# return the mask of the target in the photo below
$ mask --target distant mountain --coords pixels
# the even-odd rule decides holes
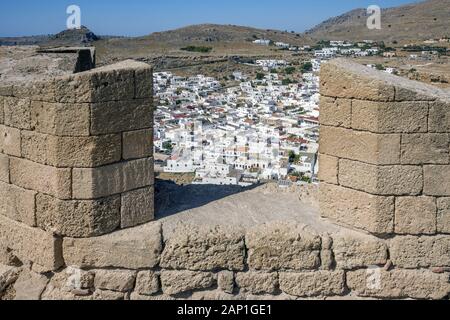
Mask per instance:
[[[333,40],[351,40],[355,41],[367,39],[389,41],[425,40],[431,38],[450,36],[450,0],[429,0],[421,2],[393,8],[383,9],[381,18],[382,26],[382,30],[369,30],[366,25],[368,16],[366,9],[356,9],[339,16],[328,19],[305,33],[306,35],[316,39]]]

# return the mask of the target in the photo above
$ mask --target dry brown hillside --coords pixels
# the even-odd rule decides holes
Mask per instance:
[[[337,17],[331,18],[306,32],[307,35],[317,39],[338,40],[353,40],[355,41],[367,39],[390,41],[422,40],[445,36],[450,36],[450,0],[430,0],[394,8],[384,9],[382,12],[382,30],[369,30],[366,26],[367,16],[366,9],[356,9]]]

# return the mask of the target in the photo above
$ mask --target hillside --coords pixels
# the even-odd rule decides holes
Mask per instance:
[[[450,0],[430,0],[394,8],[382,9],[382,30],[369,30],[366,26],[368,16],[365,9],[356,9],[339,16],[328,19],[305,33],[315,39],[338,40],[351,40],[355,41],[367,39],[380,40],[390,42],[394,41],[423,40],[450,35]]]

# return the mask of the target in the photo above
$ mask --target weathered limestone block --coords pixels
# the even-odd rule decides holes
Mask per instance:
[[[196,290],[212,288],[216,281],[212,273],[206,272],[180,271],[161,271],[161,279],[162,289],[165,294],[171,295],[175,295]]]
[[[140,295],[152,295],[158,293],[160,290],[160,286],[159,275],[156,273],[152,271],[141,271],[137,274],[135,292]]]
[[[217,276],[218,288],[224,292],[229,294],[233,294],[235,286],[235,280],[234,273],[230,271],[220,271]]]
[[[56,270],[63,265],[63,262],[61,248],[61,239],[53,236],[39,229],[30,227],[20,223],[1,216],[0,217],[0,242],[6,247],[12,250],[13,254],[23,261],[30,261],[38,264],[48,271]]]
[[[437,101],[430,103],[429,126],[429,131],[431,132],[446,133],[450,132],[450,102]]]
[[[88,104],[71,104],[51,103],[36,101],[31,102],[31,120],[32,126],[37,132],[59,136],[89,136],[90,124],[90,109]]]
[[[376,270],[360,270],[347,273],[347,286],[360,297],[370,297],[396,299],[408,298],[417,299],[445,299],[450,291],[450,285],[448,282],[448,275],[444,274],[436,274],[426,270],[393,270],[389,272],[382,269]]]
[[[432,196],[450,196],[450,165],[425,165],[424,168],[424,194]]]
[[[72,174],[73,182],[72,187],[74,199],[94,199],[117,194],[153,185],[154,181],[153,158],[147,158],[145,159],[133,160],[96,168],[79,168],[73,169]]]
[[[394,230],[394,197],[386,197],[376,196],[346,188],[338,186],[322,183],[320,187],[320,210],[322,217],[331,219],[337,222],[355,227],[376,234],[391,234]]]
[[[320,154],[319,157],[320,164],[319,175],[319,180],[327,183],[334,184],[338,184],[339,159],[335,157],[329,156],[324,154]]]
[[[319,149],[321,153],[341,158],[355,160],[367,163],[381,165],[400,164],[400,134],[378,134],[342,128],[324,126],[322,125],[320,129],[320,144]]]
[[[135,282],[136,278],[136,271],[118,270],[95,270],[94,286],[97,289],[107,290],[121,292],[126,292],[131,291],[134,287]]]
[[[422,168],[419,166],[377,166],[349,160],[341,159],[339,162],[339,183],[343,186],[377,195],[383,195],[387,196],[396,195],[417,195],[421,193],[423,188],[423,181]]]
[[[36,215],[37,225],[48,232],[52,232],[59,235],[73,237],[94,237],[109,233],[117,229],[120,225],[120,196],[116,196],[95,200],[60,200],[56,198],[42,194],[38,194],[36,198]]]
[[[233,270],[239,271],[244,269],[245,252],[244,237],[244,233],[238,228],[230,228],[221,226],[203,227],[192,225],[180,225],[175,230],[171,236],[166,240],[166,244],[161,259],[161,267],[173,269],[183,269],[195,271]]]
[[[0,243],[0,265],[18,267],[22,266],[23,263],[13,254],[11,249],[7,248],[5,243]]]
[[[437,201],[438,212],[437,217],[437,229],[438,233],[445,233],[449,234],[450,232],[450,198],[438,198]]]
[[[10,158],[10,178],[12,183],[23,188],[33,190],[54,196],[60,199],[71,199],[71,169],[61,169],[36,163],[28,160],[15,158]]]
[[[14,267],[10,266],[7,266],[0,264],[0,294],[10,285],[16,281],[22,269]]]
[[[344,287],[345,283],[344,278],[344,271],[329,272],[331,271],[313,271],[315,272],[295,273],[279,273],[280,288],[282,291],[290,295],[301,297],[330,296],[343,295],[345,290]]]
[[[335,264],[335,260],[333,250],[332,252],[333,243],[333,239],[328,235],[330,234],[325,234],[323,235],[322,236],[322,249],[320,253],[320,257],[321,263],[320,270],[330,270],[334,269]]]
[[[124,228],[133,227],[145,223],[152,221],[154,218],[154,186],[136,190],[121,194],[121,227]]]
[[[14,284],[15,296],[15,300],[24,301],[28,300],[35,301],[40,300],[41,296],[47,285],[49,281],[44,275],[38,274],[34,272],[26,270],[22,272]]]
[[[336,268],[339,269],[349,270],[357,268],[379,265],[384,266],[387,262],[388,256],[387,245],[381,240],[374,237],[346,232],[348,233],[340,233],[333,236],[333,250],[336,262]]]
[[[9,97],[4,99],[4,122],[6,126],[8,126],[20,129],[25,129],[29,130],[32,129],[31,120],[31,100],[28,98],[19,98]]]
[[[123,133],[123,159],[127,160],[134,159],[149,157],[153,156],[153,129],[145,129],[143,130],[131,131]]]
[[[352,100],[352,122],[351,127],[355,129],[368,131],[376,133],[408,133],[427,132],[428,102],[376,102],[372,101]]]
[[[322,65],[320,77],[321,83],[321,94],[327,96],[354,99],[378,101],[393,101],[395,93],[394,86],[389,84],[379,75],[375,72],[364,66],[341,59],[336,59]]]
[[[121,160],[121,135],[110,135],[86,137],[61,137],[28,131],[22,131],[21,142],[22,140],[22,156],[30,160],[43,164],[58,167],[95,167],[110,164]]]
[[[8,155],[20,157],[21,155],[21,143],[20,130],[2,125],[0,125],[0,152]]]
[[[68,268],[62,271],[54,272],[53,276],[41,296],[41,300],[92,300],[92,296],[91,294],[93,287],[93,273],[72,268]]]
[[[0,181],[3,182],[8,183],[10,182],[9,165],[9,157],[5,155],[0,153]]]
[[[0,181],[0,214],[9,218],[16,221],[21,222],[27,225],[32,227],[36,225],[35,208],[35,200],[36,192],[28,190],[23,189],[14,185],[4,183]]]
[[[396,199],[395,214],[395,233],[400,234],[411,234],[415,235],[428,234],[435,234],[437,230],[437,212],[436,199],[431,197],[401,197]]]
[[[239,288],[245,292],[249,292],[253,294],[275,294],[278,288],[278,273],[269,273],[247,272],[241,273],[236,273],[236,283]]]
[[[280,270],[310,270],[320,267],[320,260],[321,240],[320,236],[311,233],[305,230],[299,225],[291,225],[280,223],[273,223],[255,227],[246,233],[246,243],[248,250],[248,264],[250,269],[255,270],[275,271]]]
[[[5,98],[2,94],[1,96],[2,89],[0,86],[0,124],[4,124],[4,102]]]
[[[424,236],[420,237],[408,236],[398,236],[391,240],[389,245],[390,249],[391,259],[394,265],[401,268],[411,269],[418,268],[441,267],[450,267],[450,236]]]
[[[92,299],[95,301],[120,301],[125,300],[125,293],[121,292],[105,290],[96,290],[93,294]]]
[[[116,133],[120,133],[126,131],[145,129],[153,128],[153,109],[151,99],[125,100],[115,101],[104,103],[96,103],[91,105],[91,134],[96,135]]]
[[[352,118],[352,101],[347,99],[340,99],[329,97],[322,96],[320,99],[320,110],[321,108],[320,122],[321,124],[331,126],[338,127],[351,128]]]
[[[121,268],[133,270],[138,269],[152,268],[158,265],[162,248],[161,223],[150,223],[139,227],[114,232],[114,233],[94,238],[78,239],[65,238],[63,244],[64,259],[67,266],[76,266],[82,268]]]
[[[449,134],[402,134],[401,151],[401,160],[402,164],[449,164]]]
[[[141,64],[141,66],[135,68],[135,99],[148,98],[153,98],[153,70],[150,66],[145,64]]]

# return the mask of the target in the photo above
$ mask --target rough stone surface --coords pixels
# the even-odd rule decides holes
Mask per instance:
[[[235,286],[235,280],[234,273],[230,271],[222,271],[217,274],[218,279],[218,288],[224,292],[229,294],[233,294]]]
[[[374,237],[359,235],[356,232],[351,234],[341,234],[333,235],[333,250],[336,262],[336,268],[340,269],[351,270],[357,268],[367,267],[377,265],[386,265],[388,257],[387,245],[381,240]]]
[[[36,225],[35,210],[35,202],[36,192],[20,188],[13,185],[0,182],[0,214],[5,216],[16,221],[25,223],[27,225],[32,227]]]
[[[319,147],[320,153],[341,158],[359,161],[372,164],[381,165],[400,164],[400,134],[378,134],[335,127],[330,127],[322,125],[320,129],[320,138]]]
[[[0,152],[8,155],[20,157],[21,155],[21,142],[20,131],[21,130],[1,125],[0,126]]]
[[[61,239],[53,236],[39,229],[29,227],[25,225],[7,218],[0,216],[0,243],[11,250],[15,256],[24,261],[31,261],[38,264],[48,271],[52,271],[57,269],[63,265],[63,262],[61,248]]]
[[[21,269],[19,268],[14,267],[10,266],[7,266],[0,264],[0,294],[11,284],[15,282],[19,276]]]
[[[319,157],[320,167],[318,175],[320,180],[327,183],[334,184],[338,185],[339,158],[334,157],[323,154],[320,154]]]
[[[27,160],[15,158],[10,158],[10,168],[11,182],[20,187],[37,191],[46,194],[54,196],[60,199],[71,199],[71,170],[67,169],[57,168],[40,164]]]
[[[74,237],[88,237],[99,236],[116,230],[120,224],[120,196],[115,196],[97,200],[61,200],[47,195],[39,194],[36,198],[36,215],[37,225],[44,230],[65,236]]]
[[[322,96],[320,100],[320,110],[321,108],[320,122],[321,124],[330,126],[350,128],[352,120],[352,101],[347,99],[339,99],[328,97]]]
[[[31,100],[28,98],[24,98],[24,99],[12,97],[5,98],[4,111],[4,122],[6,126],[8,126],[20,129],[32,129],[31,120]]]
[[[377,195],[383,195],[387,196],[398,195],[417,195],[421,193],[423,188],[423,181],[422,168],[418,166],[375,166],[355,161],[345,160],[339,160],[339,183],[343,186]]]
[[[301,297],[330,296],[343,295],[344,293],[344,284],[345,286],[344,276],[345,276],[343,271],[329,272],[331,271],[316,271],[318,272],[296,273],[279,273],[280,288],[282,291],[290,295]]]
[[[357,295],[364,297],[391,298],[399,299],[403,298],[422,299],[445,299],[450,291],[450,285],[448,282],[448,275],[442,274],[435,274],[426,270],[393,270],[389,272],[379,269],[370,271],[364,270],[353,271],[347,273],[347,284],[350,289],[356,292]]]
[[[137,190],[125,193],[121,195],[121,227],[126,228],[136,226],[154,220],[154,186],[146,188]]]
[[[233,270],[241,271],[244,267],[244,257],[245,253],[244,240],[244,234],[236,228],[230,228],[218,226],[214,227],[200,227],[192,225],[180,225],[166,242],[165,248],[161,258],[161,264],[162,268],[185,269],[196,271]]]
[[[175,295],[195,290],[206,289],[210,288],[215,284],[215,280],[213,274],[208,272],[179,271],[161,271],[161,279],[162,289],[165,294],[171,295]]]
[[[76,199],[95,199],[125,192],[149,186],[154,184],[153,165],[153,159],[149,158],[123,162],[119,163],[97,168],[73,169],[73,183],[72,187],[73,191],[73,197]]]
[[[317,268],[320,264],[320,258],[321,240],[320,236],[310,233],[299,225],[291,225],[280,223],[273,223],[256,227],[247,232],[246,237],[246,243],[248,250],[248,264],[250,269],[271,271],[278,270],[308,270]]]
[[[338,186],[322,183],[320,187],[320,211],[322,216],[343,224],[349,225],[376,234],[391,234],[394,230],[394,197],[387,197],[375,196],[362,192]]]
[[[450,198],[438,198],[437,201],[438,210],[437,219],[437,231],[440,233],[444,233],[449,234],[450,232]]]
[[[243,273],[236,273],[236,283],[239,288],[245,292],[249,292],[253,294],[273,294],[277,292],[278,286],[278,273],[268,273],[248,272]]]
[[[120,301],[125,300],[125,293],[121,292],[105,290],[96,290],[93,294],[93,300],[98,301]]]
[[[158,293],[160,290],[160,284],[159,275],[156,273],[152,271],[141,271],[137,274],[135,292],[139,294],[140,295],[152,295]]]
[[[0,182],[10,183],[8,182],[10,181],[9,174],[9,157],[5,155],[0,153]]]
[[[396,267],[410,269],[436,267],[450,267],[450,236],[424,236],[420,237],[410,236],[398,236],[391,240],[389,245],[391,256],[391,260]]]
[[[402,135],[401,150],[401,160],[402,164],[449,164],[449,134],[435,134],[406,134]]]
[[[136,272],[132,271],[114,270],[95,270],[95,276],[94,285],[96,289],[108,290],[112,291],[123,292],[127,292],[132,290],[134,286],[136,278]]]
[[[424,194],[432,196],[450,196],[450,165],[425,165],[424,168]]]
[[[82,239],[77,239],[65,238],[63,244],[64,259],[67,266],[75,266],[83,268],[113,268],[138,269],[153,268],[159,263],[160,255],[162,250],[161,227],[160,223],[151,223],[138,227],[114,232],[114,233],[94,238]]]
[[[153,129],[147,129],[143,130],[133,131],[123,133],[123,159],[127,160],[131,159],[135,159],[149,157],[153,156]]]
[[[27,271],[23,271],[20,275],[16,282],[14,284],[15,296],[15,300],[40,300],[41,296],[49,281],[45,276],[33,272]]]
[[[412,234],[416,235],[427,234],[435,234],[437,230],[437,212],[436,199],[431,197],[401,197],[396,199],[395,214],[395,232],[398,234]]]
[[[430,104],[429,125],[429,132],[443,132],[447,133],[450,132],[450,102],[437,101]]]

